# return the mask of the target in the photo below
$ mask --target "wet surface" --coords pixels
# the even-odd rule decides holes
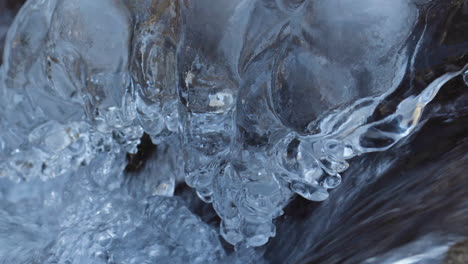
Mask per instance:
[[[285,214],[274,221],[277,227],[276,237],[257,251],[265,251],[265,260],[270,263],[289,263],[348,264],[368,262],[374,263],[372,259],[382,255],[382,261],[402,255],[424,255],[437,246],[447,247],[448,251],[441,251],[437,260],[420,263],[435,263],[458,264],[468,263],[468,165],[468,90],[461,77],[457,77],[445,85],[435,99],[425,110],[423,120],[414,134],[388,151],[354,158],[351,166],[343,175],[343,185],[331,191],[330,199],[320,203],[307,201],[297,195],[284,210]],[[430,32],[432,36],[416,59],[413,74],[405,77],[404,83],[416,90],[424,88],[437,77],[447,72],[460,70],[468,61],[468,1],[451,0],[444,3],[428,15],[427,19],[433,22]],[[214,227],[219,224],[219,219],[211,206],[193,199],[194,191],[184,184],[179,184],[174,193],[185,201],[192,212],[200,216],[202,220]],[[145,133],[136,154],[128,154],[126,171],[132,175],[143,169],[147,160],[158,155],[158,149]],[[12,21],[13,15],[20,6],[22,1],[0,1],[0,43],[5,39],[1,30]],[[375,113],[375,117],[384,113],[395,106],[382,104],[380,113]],[[421,247],[417,241],[433,241],[433,245]],[[406,92],[400,90],[393,95],[397,97]],[[226,249],[232,250],[231,246],[224,245]]]

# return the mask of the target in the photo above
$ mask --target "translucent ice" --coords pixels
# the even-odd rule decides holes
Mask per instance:
[[[16,245],[24,251],[42,249],[24,257],[25,264],[36,252],[41,260],[59,263],[140,263],[164,261],[207,263],[221,259],[225,254],[213,229],[191,213],[174,195],[177,183],[184,180],[204,202],[210,203],[220,218],[219,234],[238,250],[265,245],[276,233],[274,222],[295,194],[312,201],[325,201],[344,179],[342,175],[352,164],[353,157],[371,152],[386,151],[416,130],[424,110],[446,83],[462,75],[466,83],[467,69],[447,72],[422,89],[407,81],[414,73],[415,58],[429,34],[424,22],[425,4],[408,0],[319,0],[315,1],[287,0],[202,0],[198,1],[170,0],[50,0],[30,1],[22,8],[8,33],[0,77],[0,150],[0,175],[21,183],[2,195],[8,203],[14,203],[17,188],[34,189],[37,181],[50,197],[40,197],[42,211],[2,211],[0,228],[13,226],[16,218],[25,224],[8,230],[0,245],[13,243],[1,253],[13,260]],[[150,138],[158,150],[148,155],[133,171],[126,169],[126,156],[137,155],[141,137]],[[44,212],[58,215],[51,223],[39,223]],[[39,239],[19,245],[30,233]],[[24,198],[27,203],[35,203],[33,196]]]
[[[0,225],[2,236],[0,236],[0,254],[2,262],[13,263],[136,263],[200,263],[213,262],[222,258],[224,254],[215,231],[190,212],[180,200],[171,197],[153,196],[153,190],[133,189],[130,193],[139,192],[135,195],[130,195],[125,189],[117,188],[121,181],[122,166],[118,166],[122,159],[116,156],[110,159],[101,155],[92,162],[89,168],[80,169],[74,174],[67,174],[57,179],[44,182],[34,180],[11,186],[10,190],[1,192],[2,201]],[[108,180],[101,187],[94,174],[106,174]],[[105,162],[110,163],[105,171],[93,171],[96,165]]]

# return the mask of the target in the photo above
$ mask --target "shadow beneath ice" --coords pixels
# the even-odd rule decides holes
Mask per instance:
[[[1,1],[0,2],[0,65],[1,65],[3,58],[3,48],[7,32],[10,25],[12,23],[15,16],[18,11],[25,1],[26,0],[3,0]]]

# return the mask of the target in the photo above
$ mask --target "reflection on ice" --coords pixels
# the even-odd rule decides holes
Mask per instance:
[[[413,133],[422,127],[426,108],[443,88],[462,77],[468,85],[468,70],[453,66],[422,81],[415,77],[419,56],[425,53],[438,24],[431,10],[460,9],[460,4],[445,6],[438,1],[388,0],[258,0],[252,1],[116,0],[30,0],[21,9],[8,33],[0,76],[1,131],[0,136],[0,232],[0,260],[15,263],[126,263],[180,262],[209,263],[220,260],[244,263],[253,259],[260,261],[261,252],[251,248],[263,246],[278,233],[274,222],[297,195],[311,201],[326,201],[346,179],[345,174],[356,172],[356,166],[372,166],[357,163],[371,153],[384,152],[404,144]],[[176,187],[184,182],[195,190],[193,198],[209,203],[220,218],[215,226],[204,223],[191,211],[196,211],[177,197]],[[447,241],[421,248],[419,253],[397,259],[398,252],[369,259],[368,263],[412,262],[440,258],[450,245]],[[144,146],[152,146],[152,150],[142,155]],[[230,244],[222,248],[220,236]],[[228,256],[231,245],[235,246],[235,254]]]

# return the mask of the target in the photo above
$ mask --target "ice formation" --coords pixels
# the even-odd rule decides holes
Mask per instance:
[[[276,234],[274,220],[296,193],[311,201],[324,201],[342,180],[340,174],[347,170],[353,157],[370,152],[385,151],[415,130],[425,107],[449,80],[462,75],[467,83],[468,70],[445,73],[422,90],[401,84],[405,76],[411,74],[414,58],[427,37],[421,1],[401,0],[310,0],[201,0],[197,1],[171,0],[48,0],[30,1],[24,5],[8,32],[0,78],[1,131],[0,136],[0,175],[11,180],[38,184],[49,191],[46,213],[57,214],[57,223],[43,223],[51,233],[37,234],[45,252],[56,252],[40,258],[48,263],[108,263],[146,263],[170,259],[207,263],[223,257],[224,252],[214,230],[188,211],[173,195],[176,182],[184,181],[196,190],[200,199],[211,204],[221,219],[219,233],[229,243],[238,247],[255,247],[263,245]],[[135,153],[144,132],[162,151],[141,173],[147,182],[124,188],[125,153]],[[3,222],[14,226],[15,218],[28,219],[34,207],[35,194],[26,194],[27,211],[12,215],[2,211]],[[39,230],[33,226],[6,231],[13,237],[26,236]],[[18,200],[19,187],[12,187],[5,201]],[[125,247],[139,248],[141,255],[125,254]],[[82,255],[74,255],[72,247],[87,248]],[[1,248],[3,256],[16,248]],[[52,183],[61,183],[62,188],[54,191]]]

